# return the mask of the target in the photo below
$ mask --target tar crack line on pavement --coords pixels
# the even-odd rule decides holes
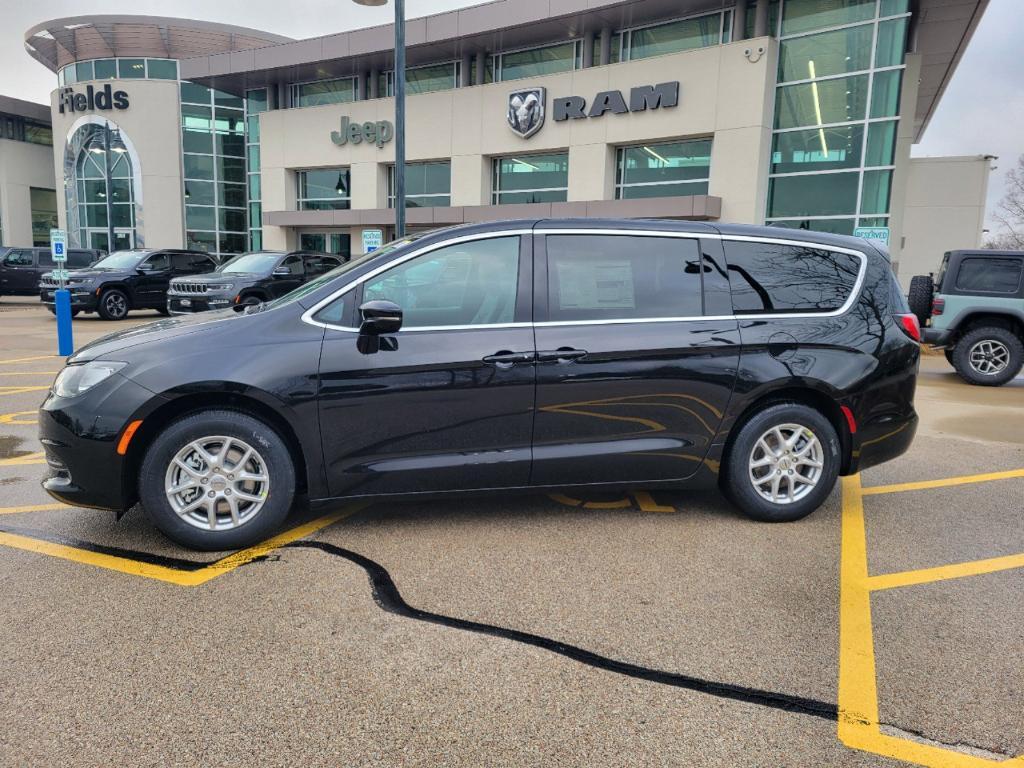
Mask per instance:
[[[644,667],[597,654],[579,647],[531,633],[443,615],[415,608],[405,601],[387,570],[380,564],[360,554],[326,542],[314,541],[297,541],[289,543],[287,547],[316,549],[328,554],[343,558],[363,568],[368,575],[374,600],[385,611],[404,617],[466,631],[498,637],[544,649],[590,666],[634,678],[695,691],[715,696],[817,717],[832,721],[838,721],[838,707],[827,702],[770,691],[727,684],[681,674]]]

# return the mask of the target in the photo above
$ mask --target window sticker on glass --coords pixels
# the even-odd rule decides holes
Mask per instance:
[[[556,263],[559,281],[559,310],[583,309],[636,308],[632,266],[630,260],[593,262],[589,260],[582,261],[564,260]]]

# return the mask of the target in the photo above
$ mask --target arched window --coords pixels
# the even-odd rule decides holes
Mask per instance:
[[[65,183],[69,237],[82,247],[111,251],[142,246],[141,228],[138,221],[136,184],[138,160],[129,140],[116,125],[102,119],[98,122],[89,122],[76,128],[68,142],[65,158]],[[111,226],[114,240],[110,242]]]

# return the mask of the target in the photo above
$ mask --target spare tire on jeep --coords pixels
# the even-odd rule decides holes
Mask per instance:
[[[928,275],[919,275],[911,278],[908,299],[910,310],[917,318],[922,327],[931,315],[934,287],[932,277]]]

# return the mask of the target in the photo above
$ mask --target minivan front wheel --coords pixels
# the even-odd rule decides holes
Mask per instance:
[[[801,519],[817,509],[833,489],[839,471],[840,451],[838,436],[831,423],[821,414],[810,407],[794,403],[784,403],[770,406],[752,417],[740,429],[729,450],[723,482],[723,491],[744,514],[754,519],[767,522],[786,522]]]
[[[260,420],[239,412],[215,410],[191,414],[173,423],[153,440],[144,458],[140,475],[140,496],[148,516],[157,528],[175,542],[194,549],[221,550],[242,548],[266,539],[279,527],[289,512],[295,493],[294,465],[286,444],[276,431]]]

